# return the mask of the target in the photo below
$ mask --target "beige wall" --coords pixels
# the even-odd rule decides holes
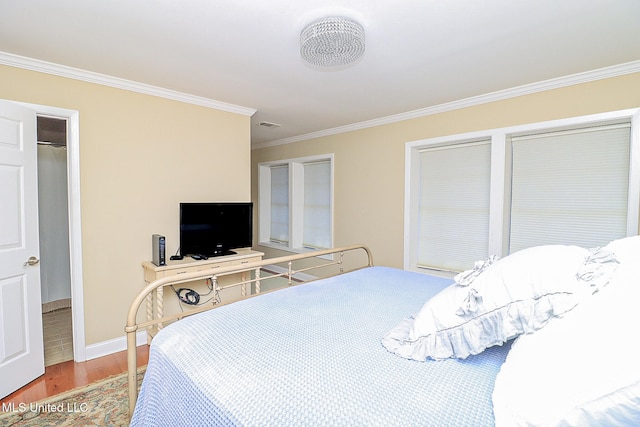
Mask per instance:
[[[84,299],[86,344],[90,345],[122,336],[129,303],[144,283],[140,262],[151,259],[151,234],[158,233],[166,235],[168,253],[175,252],[179,244],[178,208],[181,201],[245,201],[250,199],[250,117],[108,87],[0,65],[0,98],[80,111],[80,160]]]
[[[435,137],[570,117],[631,108],[640,106],[640,73],[567,87],[395,123],[296,143],[254,150],[252,154],[252,198],[257,203],[257,166],[259,162],[329,153],[335,153],[334,246],[362,243],[371,247],[376,265],[403,266],[404,151],[406,142]],[[258,247],[272,257],[282,253],[263,247]]]

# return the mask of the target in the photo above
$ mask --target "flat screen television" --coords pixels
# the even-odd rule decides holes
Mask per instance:
[[[195,256],[212,257],[233,254],[232,249],[251,247],[253,234],[252,229],[253,225],[252,218],[253,204],[249,202],[231,202],[229,203],[180,203],[180,254],[184,256]]]

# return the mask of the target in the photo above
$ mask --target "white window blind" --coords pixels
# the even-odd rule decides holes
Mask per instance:
[[[474,262],[487,257],[489,226],[489,202],[491,149],[490,140],[478,142],[423,149],[420,153],[420,173],[418,243],[417,265],[421,267],[458,271],[473,267]]]
[[[512,138],[512,175],[509,252],[541,244],[573,244],[585,247],[604,245],[611,240],[626,235],[627,204],[629,179],[630,127],[628,123],[533,135]]]
[[[331,245],[331,165],[330,161],[318,161],[320,162],[304,163],[303,234],[303,246],[309,248],[329,248]]]
[[[289,169],[288,165],[279,165],[270,167],[271,175],[271,195],[270,218],[270,241],[276,243],[287,244],[289,241]]]

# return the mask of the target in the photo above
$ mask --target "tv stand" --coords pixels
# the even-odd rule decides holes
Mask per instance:
[[[143,262],[142,266],[144,270],[144,278],[145,284],[149,284],[155,280],[160,278],[192,272],[208,270],[214,270],[218,268],[234,265],[242,265],[261,261],[264,255],[263,252],[254,251],[250,249],[238,249],[232,254],[225,253],[208,259],[195,260],[190,257],[186,257],[182,260],[169,260],[165,266],[157,266],[149,261]],[[162,317],[164,313],[163,288],[158,288],[147,296],[147,319],[150,320],[154,318]],[[240,291],[228,289],[229,293],[221,293],[221,297],[224,302],[231,301],[243,297],[248,293],[244,286],[240,286]],[[153,334],[150,332],[148,340],[149,343]],[[249,289],[248,294],[251,294],[251,289]],[[246,276],[241,278],[245,280]]]

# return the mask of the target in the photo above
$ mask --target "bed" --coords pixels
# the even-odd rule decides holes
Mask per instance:
[[[518,256],[484,260],[452,279],[374,265],[366,247],[356,246],[326,252],[338,254],[361,250],[368,254],[364,267],[343,271],[341,260],[339,274],[294,286],[292,262],[305,257],[283,257],[290,270],[285,274],[292,286],[210,309],[163,327],[152,341],[147,369],[136,401],[136,387],[130,387],[133,426],[226,425],[266,426],[277,425],[441,425],[445,426],[542,425],[640,425],[640,378],[638,340],[632,324],[640,286],[630,286],[640,278],[634,260],[640,253],[637,237],[617,242],[617,252],[556,245],[525,250]],[[133,302],[126,330],[135,350],[135,331],[152,325],[148,322],[137,323],[135,313],[155,284],[150,284]],[[130,380],[136,368],[129,357]],[[611,315],[603,321],[603,310]],[[244,266],[252,270],[262,265]],[[162,280],[154,286],[167,286]]]

